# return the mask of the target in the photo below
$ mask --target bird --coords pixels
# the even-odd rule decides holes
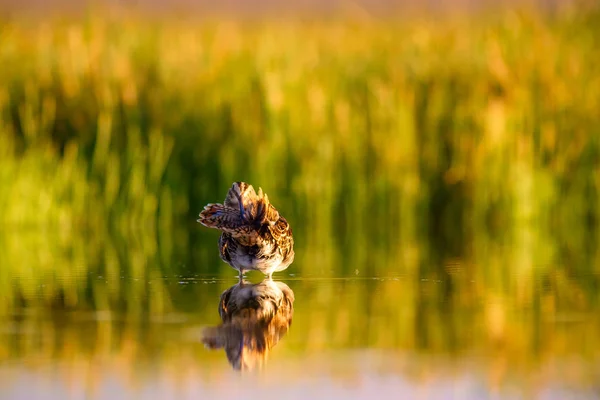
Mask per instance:
[[[219,299],[219,313],[222,321],[220,325],[205,328],[202,333],[202,341],[207,348],[212,349],[223,348],[232,367],[236,370],[249,371],[264,364],[270,351],[288,331],[291,325],[293,314],[294,293],[286,284],[267,279],[257,284],[252,284],[244,280],[224,291]]]
[[[222,231],[219,241],[219,251],[221,259],[239,272],[240,281],[246,271],[257,270],[271,278],[273,273],[287,269],[294,259],[294,242],[292,230],[288,222],[269,201],[268,197],[260,187],[257,194],[252,186],[244,182],[234,182],[228,192],[223,204],[207,204],[196,221],[207,227]]]

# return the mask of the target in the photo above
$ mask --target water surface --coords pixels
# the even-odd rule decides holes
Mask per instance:
[[[516,258],[511,252],[499,253],[489,262],[505,268],[498,276],[488,277],[489,270],[464,259],[444,259],[420,246],[419,261],[398,261],[398,268],[381,270],[357,261],[354,265],[331,265],[320,272],[304,265],[311,258],[301,257],[286,271],[275,276],[276,283],[264,282],[260,274],[248,274],[247,288],[276,284],[291,290],[290,326],[278,331],[268,323],[258,324],[245,314],[237,324],[247,347],[256,346],[257,331],[268,344],[265,351],[247,350],[252,362],[242,368],[231,361],[223,348],[209,349],[204,339],[208,328],[222,324],[219,312],[222,292],[237,285],[236,272],[215,258],[207,258],[213,274],[201,262],[189,266],[190,254],[174,251],[169,265],[180,265],[178,273],[164,273],[157,258],[148,258],[144,270],[136,270],[135,248],[116,255],[117,264],[111,267],[109,257],[78,271],[75,263],[60,277],[56,272],[39,281],[23,272],[19,275],[4,275],[11,289],[3,293],[0,327],[0,398],[13,399],[144,399],[236,397],[253,398],[311,398],[367,398],[392,395],[407,398],[587,398],[598,397],[600,320],[596,290],[597,274],[569,273],[576,268],[560,265],[522,269],[505,267]],[[213,239],[191,239],[194,246],[216,247]],[[250,308],[256,310],[266,304],[259,291]],[[374,255],[371,263],[383,262],[387,254]],[[112,247],[101,247],[99,253],[110,254]],[[42,264],[28,260],[33,271]]]

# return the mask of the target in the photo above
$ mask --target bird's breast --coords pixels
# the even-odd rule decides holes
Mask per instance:
[[[261,245],[245,246],[241,245],[236,247],[233,254],[231,254],[231,260],[235,267],[239,269],[254,269],[261,270],[269,268],[273,265],[281,262],[281,256],[278,254],[275,242],[265,241]]]

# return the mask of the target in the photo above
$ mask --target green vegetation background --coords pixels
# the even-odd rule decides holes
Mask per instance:
[[[452,305],[491,307],[492,328],[515,308],[533,305],[538,315],[568,309],[598,309],[597,223],[600,180],[600,14],[596,8],[566,8],[557,13],[505,10],[492,15],[405,19],[336,18],[308,21],[293,20],[188,22],[95,15],[84,20],[4,21],[0,30],[0,309],[9,313],[21,304],[102,309],[124,307],[133,317],[170,310],[180,294],[163,277],[234,274],[217,257],[215,233],[196,225],[195,219],[204,204],[222,200],[232,181],[244,180],[262,188],[292,224],[296,238],[296,261],[287,272],[304,276],[403,276],[410,284],[402,294],[390,289],[390,311],[400,303],[408,324],[431,299],[448,296]],[[381,309],[379,293],[365,289],[360,297],[348,296],[346,318],[354,310]],[[430,282],[431,290],[422,294],[418,282]],[[534,336],[535,325],[528,322],[522,327]],[[338,295],[324,291],[320,302]],[[430,310],[434,319],[445,310]]]

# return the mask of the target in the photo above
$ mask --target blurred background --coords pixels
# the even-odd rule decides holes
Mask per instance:
[[[0,398],[162,398],[261,393],[268,386],[287,390],[291,398],[304,398],[305,390],[348,396],[390,391],[439,398],[502,396],[557,398],[600,396],[600,256],[597,245],[600,210],[600,7],[594,1],[429,1],[417,4],[387,0],[274,2],[230,0],[221,3],[144,1],[84,3],[68,1],[3,1],[0,9]],[[294,324],[274,350],[261,383],[240,381],[221,352],[206,351],[197,337],[201,326],[220,323],[217,308],[221,292],[236,283],[236,272],[218,259],[217,233],[194,222],[205,203],[221,202],[232,182],[241,180],[261,187],[291,224],[296,238],[296,261],[276,277],[295,291]]]

